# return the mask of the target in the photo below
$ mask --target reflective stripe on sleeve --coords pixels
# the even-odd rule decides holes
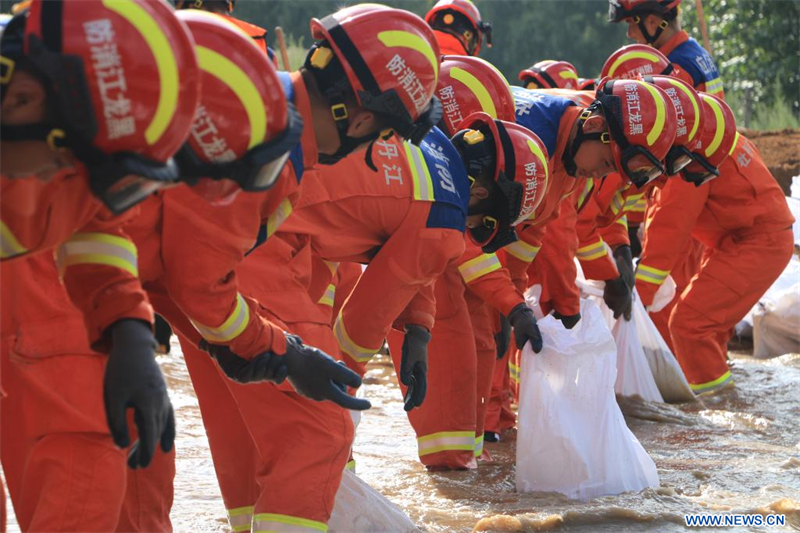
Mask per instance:
[[[450,432],[442,432],[426,435],[418,438],[418,453],[420,457],[427,455],[444,451],[455,451],[459,450],[470,451],[474,451],[475,445],[475,435],[474,431],[452,431]]]
[[[242,507],[227,510],[228,518],[231,529],[235,532],[241,532],[250,531],[253,517],[254,508],[252,505],[247,507]]]
[[[250,320],[249,307],[242,295],[237,293],[236,305],[234,309],[224,322],[219,327],[211,327],[192,321],[193,325],[205,340],[212,342],[230,342],[241,334],[247,326]]]
[[[76,233],[60,247],[57,255],[59,267],[62,271],[68,267],[75,265],[88,264],[112,266],[127,271],[133,276],[138,276],[137,257],[137,248],[131,241],[121,237],[104,233]]]
[[[4,222],[0,221],[0,259],[5,259],[26,253],[28,250],[22,246]]]
[[[360,363],[365,363],[371,360],[374,355],[380,350],[380,347],[374,349],[364,348],[353,342],[347,332],[343,322],[343,318],[341,310],[334,325],[334,334],[341,350],[352,359]]]
[[[415,200],[431,201],[435,201],[433,184],[427,164],[420,148],[405,141],[404,145],[410,169],[412,174],[413,188],[413,192]]]
[[[624,210],[626,212],[634,209],[638,205],[639,201],[643,198],[644,194],[642,192],[641,194],[637,194],[629,196],[625,199]]]
[[[640,212],[642,213],[646,211],[647,203],[647,199],[643,197],[642,197],[637,200],[637,201],[635,205],[629,210],[632,212]]]
[[[328,532],[328,526],[324,523],[303,518],[286,515],[267,513],[260,513],[253,516],[253,533],[307,533]]]
[[[266,226],[267,226],[267,238],[271,237],[288,218],[293,212],[292,202],[287,198],[281,202],[276,210],[268,218]]]
[[[576,206],[579,211],[581,209],[589,194],[593,189],[593,179],[589,178],[586,182],[586,184],[583,190],[579,196]]]
[[[721,78],[716,78],[712,80],[707,82],[706,83],[706,92],[713,95],[721,93],[724,89],[723,86],[723,82]]]
[[[625,203],[622,196],[621,192],[617,191],[614,195],[612,199],[610,207],[611,207],[612,211],[617,216],[624,207]]]
[[[329,284],[325,292],[319,300],[318,303],[324,305],[328,306],[333,307],[334,303],[335,293],[335,284]]]
[[[615,223],[622,225],[623,227],[627,229],[628,228],[627,217],[628,216],[623,216],[615,221]]]
[[[529,263],[533,262],[541,247],[531,245],[523,241],[517,241],[504,247],[503,250],[521,261]]]
[[[730,371],[726,371],[722,376],[712,381],[700,384],[690,384],[690,386],[694,392],[698,394],[708,392],[719,389],[729,384],[733,379]]]
[[[503,267],[495,253],[490,254],[482,254],[458,266],[458,268],[465,282],[469,283],[494,271],[501,269]]]
[[[598,259],[607,255],[605,244],[601,237],[598,242],[579,248],[576,253],[577,258],[581,261],[590,261]]]
[[[669,275],[669,271],[660,270],[640,263],[637,268],[635,279],[661,286]]]

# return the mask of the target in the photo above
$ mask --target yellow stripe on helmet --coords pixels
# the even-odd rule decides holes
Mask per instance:
[[[547,191],[547,186],[549,179],[549,166],[543,152],[540,147],[536,143],[529,139],[528,138],[527,144],[532,153],[539,159],[545,170],[545,175],[544,190]]]
[[[715,153],[719,148],[723,140],[725,128],[725,119],[721,107],[713,98],[705,97],[702,94],[701,97],[711,108],[714,114],[716,123],[716,131],[711,142],[705,151],[705,156],[709,157]]]
[[[450,75],[453,79],[462,83],[474,93],[480,103],[482,110],[493,118],[497,120],[497,110],[491,96],[486,88],[475,76],[461,68],[453,67],[450,71]]]
[[[608,76],[613,78],[617,70],[621,65],[621,64],[630,59],[645,59],[653,63],[659,63],[659,58],[657,55],[646,52],[628,52],[618,57],[609,70]]]
[[[220,54],[208,48],[197,45],[196,49],[199,65],[202,70],[215,77],[228,87],[236,96],[245,110],[250,124],[250,137],[248,149],[263,142],[266,136],[267,116],[267,109],[259,92],[252,80],[239,66]]]
[[[635,83],[639,84],[647,89],[651,93],[656,105],[656,117],[654,125],[646,139],[649,146],[652,146],[660,136],[664,129],[666,116],[665,104],[663,99],[656,88],[644,82],[635,81]]]
[[[687,141],[687,142],[692,140],[697,132],[701,121],[700,110],[699,104],[694,94],[686,87],[681,83],[668,77],[668,81],[673,85],[684,92],[688,96],[692,103],[696,119]]]
[[[439,64],[435,54],[429,43],[422,38],[409,32],[400,30],[393,30],[378,33],[378,39],[387,47],[391,48],[396,47],[409,48],[417,51],[423,54],[431,64],[434,75],[434,81],[438,81]]]
[[[576,81],[578,81],[578,77],[576,73],[570,70],[564,70],[560,72],[559,73],[559,77],[563,78],[564,79],[572,79]]]
[[[154,18],[142,7],[131,0],[103,0],[104,7],[118,14],[135,27],[147,44],[156,61],[160,84],[158,104],[152,119],[145,131],[145,139],[149,145],[155,144],[163,135],[169,126],[177,109],[179,89],[179,75],[176,59],[172,50],[172,46],[164,32]]]

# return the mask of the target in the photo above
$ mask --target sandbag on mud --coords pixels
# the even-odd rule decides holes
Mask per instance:
[[[635,294],[632,312],[632,322],[635,322],[639,339],[656,385],[664,401],[670,403],[677,403],[695,401],[696,398],[677,360],[655,326],[637,295]]]
[[[634,316],[629,322],[621,318],[615,322],[612,332],[617,350],[615,392],[622,396],[639,396],[645,400],[659,402],[664,401],[655,382],[652,372],[639,339]]]
[[[581,300],[582,319],[571,331],[564,328],[560,321],[548,315],[538,323],[545,343],[542,352],[535,355],[527,344],[522,353],[517,445],[516,487],[519,492],[541,491],[561,493],[571,498],[584,500],[629,491],[636,491],[660,484],[655,464],[629,429],[617,404],[614,389],[616,374],[616,346],[599,309],[592,301]]]
[[[416,533],[420,531],[401,509],[353,473],[345,470],[336,498],[335,505],[328,525],[330,533]]]
[[[800,353],[800,282],[793,285],[777,293],[773,293],[770,298],[762,299],[756,307],[753,313],[753,329],[754,357],[767,358],[780,356],[789,353]]]

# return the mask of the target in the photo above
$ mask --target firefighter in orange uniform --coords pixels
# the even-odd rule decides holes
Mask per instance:
[[[177,168],[169,158],[185,140],[194,115],[197,90],[197,66],[190,39],[166,5],[135,1],[116,9],[98,6],[94,11],[53,2],[34,2],[7,25],[0,42],[4,71],[2,83],[2,256],[2,362],[6,397],[2,402],[2,460],[19,523],[23,530],[74,531],[115,530],[125,489],[125,452],[116,447],[129,445],[126,410],[133,406],[140,438],[127,459],[132,469],[149,465],[159,441],[164,452],[172,450],[174,420],[164,381],[153,355],[152,310],[137,278],[136,249],[120,229],[120,214],[169,181],[177,181]],[[173,85],[164,81],[157,99],[149,89],[162,70],[171,68]],[[57,68],[63,56],[82,59],[82,66],[68,73]],[[154,60],[162,46],[171,52],[165,64]],[[150,39],[144,39],[136,24],[147,22]],[[60,274],[52,255],[59,247]]]
[[[700,149],[693,152],[693,161],[681,171],[683,180],[677,180],[656,192],[648,211],[642,255],[636,273],[636,286],[644,304],[649,306],[656,291],[679,259],[678,253],[692,235],[707,247],[701,267],[678,300],[669,318],[669,328],[679,361],[693,390],[697,393],[713,392],[733,383],[727,364],[727,345],[733,326],[747,313],[783,270],[791,257],[793,246],[791,226],[794,221],[781,190],[765,166],[755,146],[745,137],[736,132],[733,114],[723,100],[701,93],[705,122]]]
[[[433,29],[442,55],[457,55],[478,56],[485,36],[488,48],[492,48],[492,28],[491,24],[482,20],[479,11],[471,0],[439,0],[425,16],[425,20]]]
[[[237,18],[231,14],[234,12],[236,0],[176,0],[176,9],[194,9],[203,10],[220,15],[237,26],[254,40],[255,44],[266,54],[272,58],[271,52],[268,48],[266,42],[267,30],[258,26]]]

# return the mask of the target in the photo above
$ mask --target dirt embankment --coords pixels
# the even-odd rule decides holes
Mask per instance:
[[[740,131],[756,144],[767,166],[781,186],[785,194],[789,196],[792,177],[800,175],[800,130],[794,129],[788,129],[777,131],[758,131],[741,128]]]

